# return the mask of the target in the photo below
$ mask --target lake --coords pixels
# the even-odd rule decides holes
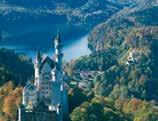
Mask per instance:
[[[75,40],[71,40],[71,42],[68,42],[70,43],[64,46],[63,47],[64,58],[63,60],[67,62],[71,61],[73,58],[73,60],[78,58],[82,56],[90,54],[90,49],[89,51],[87,44],[88,46],[88,35],[81,37],[80,38]],[[24,46],[20,45],[19,47],[19,45],[15,46],[14,44],[14,46],[10,45],[1,45],[0,48],[3,48],[12,49],[16,51],[18,53],[26,55],[31,58],[34,59],[37,52],[37,49],[36,51],[34,50],[29,49],[29,47]],[[53,56],[54,52],[54,48],[52,43],[52,49],[43,48],[42,51],[43,54],[45,55],[49,55],[50,57]]]

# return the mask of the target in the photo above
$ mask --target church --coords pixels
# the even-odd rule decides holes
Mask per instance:
[[[55,52],[54,57],[51,58],[47,56],[45,58],[40,51],[38,51],[34,63],[35,76],[34,83],[29,82],[28,81],[23,90],[23,94],[22,105],[19,106],[18,113],[18,121],[63,121],[67,118],[68,114],[68,113],[67,91],[65,82],[63,80],[63,75],[62,62],[63,58],[62,47],[63,45],[61,41],[60,34],[59,34],[55,37],[54,44],[55,48]]]

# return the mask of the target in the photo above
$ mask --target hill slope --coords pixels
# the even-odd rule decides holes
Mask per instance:
[[[33,70],[34,72],[32,62],[26,57],[21,55],[17,55],[14,51],[5,49],[0,49],[0,86],[1,86],[7,82],[9,81],[13,81],[13,84],[16,86],[21,85],[25,85],[26,82],[31,79],[33,75]]]
[[[158,56],[158,38],[157,34],[158,30],[158,18],[157,14],[158,8],[158,0],[147,0],[142,2],[136,6],[124,9],[119,12],[111,17],[110,19],[94,28],[89,37],[89,46],[93,53],[94,54],[101,50],[105,50],[106,54],[104,54],[102,62],[103,66],[107,66],[113,59],[117,61],[117,63],[113,63],[108,69],[103,67],[105,73],[102,78],[102,80],[98,81],[95,88],[96,93],[106,96],[111,96],[112,98],[125,97],[135,97],[137,98],[151,100],[151,99],[158,100],[158,92],[157,88],[158,80],[157,72]],[[115,50],[111,51],[108,50]]]

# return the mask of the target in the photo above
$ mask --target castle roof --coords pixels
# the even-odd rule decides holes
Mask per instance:
[[[55,63],[51,58],[47,56],[43,61],[40,67],[40,71],[42,69],[45,63],[48,63],[51,68],[53,69],[55,67]]]

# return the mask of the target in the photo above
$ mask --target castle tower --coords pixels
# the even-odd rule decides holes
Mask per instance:
[[[62,71],[62,62],[63,56],[62,49],[63,45],[61,41],[60,34],[59,32],[54,41],[55,49],[55,60],[58,71]]]
[[[63,45],[60,38],[60,35],[59,32],[54,41],[55,51],[55,65],[56,65],[54,69],[52,71],[52,95],[51,106],[52,110],[57,110],[55,111],[60,112],[58,117],[60,117],[60,121],[64,116],[65,112],[67,112],[67,93],[63,80],[63,75],[62,62],[63,58],[62,47]],[[56,108],[60,105],[60,109]]]
[[[55,53],[55,67],[52,71],[52,97],[51,104],[53,107],[58,105],[62,103],[61,98],[62,100],[61,88],[63,85],[63,77],[62,73],[63,75],[62,66],[62,58],[63,60],[62,46],[63,46],[61,42],[60,35],[59,33],[58,33],[54,41]]]
[[[35,73],[35,80],[34,85],[38,87],[39,87],[40,81],[40,67],[42,63],[42,56],[40,51],[38,51],[37,54],[35,61],[34,67]]]
[[[60,34],[61,33],[58,33],[54,41],[55,53],[55,65],[56,65],[52,72],[52,77],[53,81],[54,81],[62,82],[63,80],[61,79],[63,79],[62,75],[63,76],[62,64],[63,56],[62,49],[63,45],[61,41]]]

